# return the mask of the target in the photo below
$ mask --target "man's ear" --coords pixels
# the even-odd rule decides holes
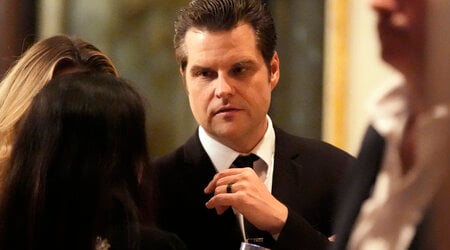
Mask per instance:
[[[179,72],[182,77],[184,77],[185,72],[181,66],[179,68]]]
[[[270,64],[270,72],[269,81],[271,85],[271,88],[274,89],[278,83],[280,75],[280,64],[278,55],[276,51],[275,51]]]
[[[183,69],[180,65],[179,70],[179,72],[181,77],[184,88],[187,94],[188,94],[188,91],[186,81],[186,73],[184,69],[183,71]]]

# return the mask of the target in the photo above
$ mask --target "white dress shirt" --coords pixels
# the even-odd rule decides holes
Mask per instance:
[[[199,130],[199,135],[200,141],[206,152],[210,158],[217,171],[220,172],[230,167],[235,159],[241,154],[248,154],[252,153],[257,155],[260,159],[254,162],[253,168],[258,176],[262,180],[270,192],[272,188],[273,169],[275,146],[275,134],[272,122],[269,116],[267,114],[268,127],[263,137],[257,145],[249,152],[237,152],[219,142],[207,134],[205,130],[200,125]],[[243,216],[235,211],[236,214],[240,223],[244,239],[246,238],[243,224]]]
[[[449,126],[450,128],[448,103],[439,104],[422,113],[416,115],[416,123],[414,129],[415,139],[414,163],[408,172],[404,173],[402,169],[400,153],[403,132],[407,118],[411,116],[404,83],[392,85],[382,93],[381,97],[377,98],[371,114],[371,123],[384,138],[386,142],[385,151],[380,171],[377,177],[372,195],[363,205],[350,238],[349,249],[368,250],[400,250],[407,249],[415,234],[417,225],[421,221],[423,214],[439,187],[450,159],[449,150]]]

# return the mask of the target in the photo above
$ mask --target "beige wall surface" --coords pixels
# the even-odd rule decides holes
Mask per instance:
[[[354,155],[358,152],[360,143],[368,122],[368,115],[367,110],[370,98],[379,86],[383,85],[395,76],[395,72],[379,58],[379,45],[376,30],[376,17],[367,0],[350,0],[346,1],[334,0],[328,0],[327,16],[328,20],[326,29],[328,49],[325,56],[326,73],[330,74],[331,67],[335,73],[325,77],[328,91],[338,91],[343,94],[334,98],[324,98],[325,110],[329,112],[324,114],[324,140],[340,147]],[[332,49],[339,49],[330,44],[330,40],[342,40],[345,52],[337,53]],[[343,105],[342,111],[337,112],[331,112],[335,106]],[[336,25],[336,20],[345,22],[346,28]],[[343,84],[338,82],[336,78],[341,78],[344,74]],[[335,56],[345,57],[345,60],[341,60]],[[338,90],[332,87],[339,84]],[[336,122],[339,118],[343,122]]]
[[[350,14],[349,51],[349,89],[347,113],[347,121],[346,130],[350,132],[347,134],[348,150],[352,152],[357,152],[361,138],[367,125],[368,119],[367,107],[370,98],[377,89],[392,79],[395,72],[379,58],[379,45],[376,27],[376,15],[370,7],[368,0],[351,0],[350,10]]]

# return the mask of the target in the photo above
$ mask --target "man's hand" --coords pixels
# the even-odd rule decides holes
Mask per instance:
[[[261,181],[252,168],[231,168],[216,174],[204,190],[205,194],[214,193],[214,195],[206,204],[207,208],[211,209],[215,208],[218,214],[223,214],[226,209],[231,206],[237,211],[241,213],[248,221],[261,230],[267,231],[272,234],[276,234],[280,233],[287,219],[288,213],[287,207],[276,199],[269,191],[262,181]]]

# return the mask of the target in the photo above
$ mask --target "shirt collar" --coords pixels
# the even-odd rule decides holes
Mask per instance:
[[[411,104],[407,97],[406,84],[402,78],[395,78],[397,79],[379,90],[370,103],[370,107],[369,111],[370,115],[370,121],[378,132],[385,137],[391,136],[400,137],[403,133],[404,126],[408,118],[413,115],[416,116],[416,122],[423,123],[427,123],[447,119],[450,112],[449,103],[438,103],[431,107],[425,112],[418,114],[413,114],[410,108]]]
[[[224,145],[207,134],[205,130],[200,125],[199,130],[199,138],[202,145],[218,172],[219,172],[228,168],[240,153]],[[272,166],[273,156],[274,151],[275,147],[275,134],[272,122],[269,116],[267,114],[268,125],[267,129],[263,137],[257,145],[252,149],[250,153],[254,153],[268,165],[266,166]]]

